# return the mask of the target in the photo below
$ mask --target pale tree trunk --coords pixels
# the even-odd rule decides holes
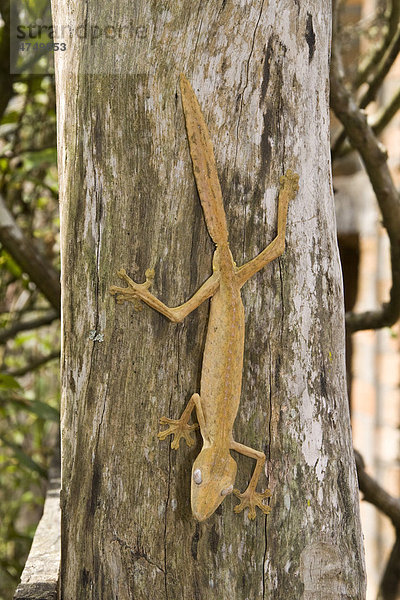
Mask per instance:
[[[55,24],[98,26],[103,32],[101,43],[68,36],[66,53],[57,55],[57,76],[62,235],[63,342],[62,449],[63,453],[62,600],[93,599],[290,599],[364,599],[365,581],[356,480],[345,386],[343,304],[330,175],[328,97],[328,78],[331,2],[316,0],[261,2],[178,2],[111,0],[93,3],[53,0]],[[197,524],[190,511],[190,472],[201,443],[174,451],[167,442],[157,441],[158,420],[163,414],[177,419],[192,393],[198,391],[208,311],[207,302],[177,325],[147,307],[136,313],[132,304],[118,306],[107,290],[119,282],[115,272],[123,266],[139,282],[149,266],[157,271],[152,291],[171,307],[187,299],[210,275],[213,246],[206,229],[193,178],[178,85],[180,71],[186,74],[195,89],[213,140],[227,216],[232,252],[240,265],[262,250],[275,234],[279,178],[289,167],[300,175],[300,191],[290,205],[284,255],[259,273],[243,289],[246,329],[242,398],[234,432],[236,440],[267,453],[266,478],[263,474],[258,488],[271,487],[271,513],[250,522],[245,514],[234,515],[235,498],[229,495],[211,519]],[[244,490],[255,462],[237,455],[237,487]],[[106,27],[130,23],[130,38],[106,39]]]

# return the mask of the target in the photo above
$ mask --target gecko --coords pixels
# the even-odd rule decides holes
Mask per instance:
[[[122,268],[117,274],[128,287],[111,286],[110,293],[115,295],[118,303],[133,302],[135,309],[141,308],[141,301],[168,318],[173,323],[180,322],[207,299],[211,299],[201,375],[200,392],[192,395],[180,418],[176,420],[162,416],[159,423],[168,427],[157,434],[162,441],[172,434],[171,448],[178,449],[182,437],[190,448],[195,442],[191,433],[199,427],[203,442],[202,448],[193,464],[191,476],[191,507],[194,518],[201,522],[210,517],[228,494],[233,492],[241,501],[233,508],[236,513],[248,508],[248,519],[256,519],[256,506],[265,514],[271,512],[267,500],[271,495],[270,490],[256,491],[257,484],[266,460],[264,453],[237,442],[233,436],[233,426],[239,407],[241,393],[245,330],[244,308],[241,297],[241,289],[248,279],[284,252],[288,204],[297,194],[299,176],[290,169],[281,177],[278,201],[277,235],[267,247],[250,261],[239,267],[234,262],[228,240],[228,230],[212,142],[197,98],[187,78],[181,73],[180,78],[181,97],[194,176],[208,231],[215,246],[212,265],[213,273],[189,300],[177,307],[169,307],[149,291],[154,278],[154,269],[147,269],[144,283],[135,283]],[[234,488],[237,465],[230,451],[235,451],[256,460],[256,464],[247,488],[243,493]],[[188,423],[194,409],[199,423]]]

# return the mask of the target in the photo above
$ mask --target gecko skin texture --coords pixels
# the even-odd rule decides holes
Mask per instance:
[[[271,495],[268,489],[261,493],[255,490],[266,459],[263,453],[239,443],[233,439],[233,427],[240,403],[244,345],[244,311],[241,295],[241,288],[250,277],[283,253],[285,246],[285,235],[288,205],[298,191],[298,175],[289,169],[280,179],[277,234],[273,241],[256,257],[240,267],[236,266],[229,247],[226,220],[212,144],[198,101],[188,80],[181,73],[180,86],[190,152],[196,183],[208,230],[216,247],[213,258],[213,273],[194,295],[182,305],[172,308],[168,307],[149,291],[154,275],[153,269],[146,270],[146,283],[140,284],[133,281],[122,268],[118,273],[119,277],[127,283],[127,287],[111,286],[110,293],[116,296],[118,304],[130,300],[138,310],[142,301],[174,322],[180,322],[203,302],[211,297],[210,312],[201,375],[200,394],[194,392],[179,420],[162,417],[160,423],[168,427],[157,434],[161,441],[172,435],[171,448],[178,449],[181,437],[191,446],[195,443],[191,432],[199,427],[203,440],[203,446],[192,467],[191,492],[192,513],[198,521],[203,521],[211,516],[227,495],[233,492],[241,501],[233,509],[237,513],[248,507],[248,519],[255,519],[257,505],[265,515],[271,510],[266,501]],[[234,488],[237,465],[231,454],[232,449],[257,461],[248,488],[242,494]],[[198,424],[189,424],[190,415],[195,408]]]

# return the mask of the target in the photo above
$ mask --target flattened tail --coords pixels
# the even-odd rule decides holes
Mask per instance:
[[[228,235],[225,212],[223,207],[222,194],[217,172],[212,142],[199,104],[195,94],[187,78],[181,72],[180,77],[180,87],[190,153],[192,161],[194,174],[199,195],[203,210],[208,231],[215,244],[222,244],[228,242]]]

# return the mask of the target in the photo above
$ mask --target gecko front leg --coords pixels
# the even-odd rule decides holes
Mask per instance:
[[[265,502],[271,495],[270,489],[266,489],[263,493],[256,492],[256,487],[266,458],[263,453],[241,444],[234,441],[229,448],[256,460],[256,465],[249,484],[246,490],[242,494],[238,489],[234,489],[233,493],[240,499],[240,503],[234,507],[234,512],[238,513],[247,508],[249,508],[248,517],[250,520],[254,520],[256,516],[256,505],[265,514],[267,514],[272,510]]]
[[[299,175],[289,169],[280,179],[280,188],[278,204],[278,220],[277,235],[274,239],[261,253],[238,269],[236,277],[237,277],[240,287],[244,285],[245,282],[266,265],[276,259],[284,252],[285,246],[285,236],[287,216],[289,202],[294,198],[298,190]]]
[[[179,420],[176,420],[165,417],[160,417],[160,424],[165,425],[163,424],[169,425],[168,429],[159,432],[157,437],[161,440],[165,440],[168,435],[174,435],[171,445],[173,449],[179,449],[180,439],[183,437],[189,447],[193,446],[195,442],[191,435],[191,432],[199,427],[204,431],[205,427],[204,428],[205,423],[199,394],[195,393],[190,399]],[[196,408],[196,412],[199,423],[190,425],[188,423],[189,419],[194,408]]]
[[[117,273],[118,277],[127,283],[129,287],[123,288],[115,286],[110,286],[110,293],[116,296],[117,303],[121,304],[127,301],[133,302],[135,310],[142,311],[142,305],[140,301],[141,295],[143,292],[148,291],[154,279],[155,275],[154,269],[148,268],[145,273],[146,280],[142,285],[135,282],[129,277],[124,269],[120,269]]]
[[[166,305],[155,296],[149,292],[149,288],[154,278],[154,270],[149,268],[146,272],[146,281],[142,284],[138,284],[129,277],[124,269],[120,269],[117,275],[129,285],[125,288],[114,286],[110,286],[110,294],[115,295],[119,304],[128,301],[133,302],[136,310],[141,309],[140,300],[175,323],[180,322],[203,302],[215,294],[219,286],[219,273],[215,271],[188,301],[179,306],[170,308]]]

